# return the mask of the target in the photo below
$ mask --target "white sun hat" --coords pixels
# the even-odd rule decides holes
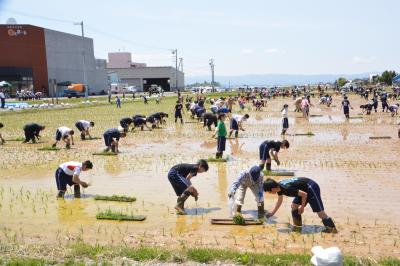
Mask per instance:
[[[343,256],[339,248],[337,247],[332,247],[324,249],[324,248],[320,246],[316,246],[311,249],[313,256],[311,259],[311,263],[316,266],[342,266],[343,264]]]

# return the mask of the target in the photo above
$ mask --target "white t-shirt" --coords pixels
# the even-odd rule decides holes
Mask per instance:
[[[244,121],[244,119],[245,121],[244,116],[240,115],[233,115],[232,118],[238,122],[238,123]]]
[[[65,127],[59,127],[58,130],[60,132],[62,136],[66,136],[70,134],[71,129],[67,127],[63,126]]]
[[[5,94],[2,92],[0,92],[0,99],[5,99]]]
[[[283,109],[282,112],[282,117],[284,118],[288,118],[288,110],[287,109]]]
[[[80,120],[77,122],[80,122],[85,130],[89,129],[90,127],[90,122],[85,120]]]
[[[67,162],[60,165],[59,166],[64,172],[66,174],[70,176],[77,175],[78,175],[81,173],[82,163],[78,162],[70,161],[71,162]]]

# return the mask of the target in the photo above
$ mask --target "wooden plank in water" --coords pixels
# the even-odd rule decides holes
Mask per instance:
[[[228,218],[230,219],[211,219],[211,224],[218,225],[238,225],[234,223],[232,218]],[[241,225],[243,226],[252,225],[261,225],[265,222],[259,220],[251,219],[245,219],[245,224]]]

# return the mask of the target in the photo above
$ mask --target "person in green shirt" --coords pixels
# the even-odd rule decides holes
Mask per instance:
[[[218,117],[218,121],[217,126],[215,132],[213,136],[214,138],[217,134],[217,150],[216,157],[217,159],[222,158],[223,154],[224,150],[225,152],[226,140],[227,132],[224,121],[226,116],[224,115],[226,114],[219,114]]]

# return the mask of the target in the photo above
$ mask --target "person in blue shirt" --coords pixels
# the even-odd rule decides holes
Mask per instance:
[[[235,182],[231,186],[229,191],[228,198],[231,199],[235,197],[236,212],[239,216],[241,214],[242,206],[243,206],[247,188],[251,188],[250,189],[254,194],[257,205],[258,211],[258,218],[260,219],[264,218],[265,213],[264,206],[263,176],[263,175],[259,166],[254,166],[249,169],[241,172],[239,176]]]
[[[336,227],[332,219],[328,216],[324,210],[324,206],[321,198],[319,185],[311,179],[304,177],[293,177],[295,178],[285,179],[278,182],[270,178],[266,179],[263,184],[263,191],[278,195],[278,199],[274,208],[266,217],[272,217],[279,209],[283,201],[283,195],[291,197],[294,197],[291,207],[291,212],[294,225],[300,227],[302,226],[302,216],[305,207],[308,203],[314,212],[321,218],[326,229],[325,232],[332,233],[336,233],[337,231]]]

